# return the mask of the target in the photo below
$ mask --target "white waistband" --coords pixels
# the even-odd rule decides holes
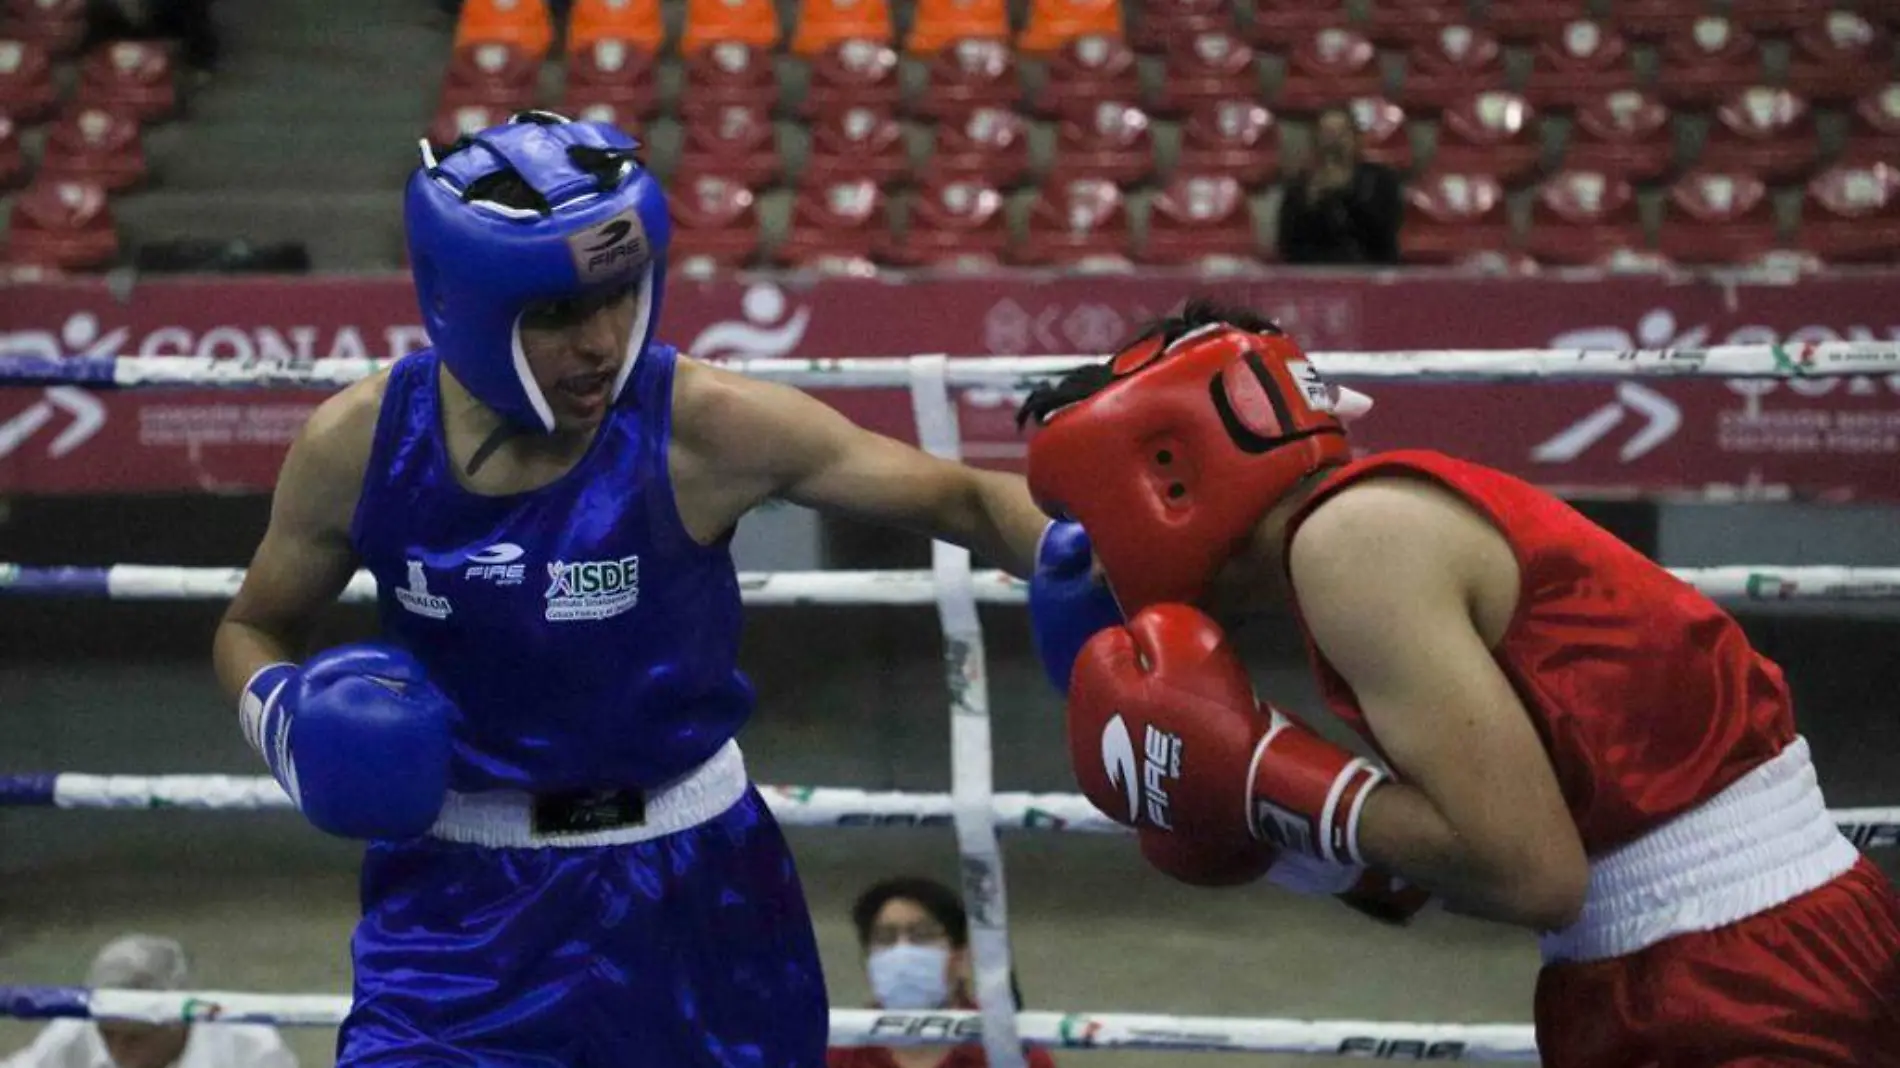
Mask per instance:
[[[571,848],[617,845],[654,839],[702,824],[726,811],[743,797],[749,784],[742,754],[736,742],[728,742],[716,755],[678,780],[646,792],[643,822],[601,831],[553,834],[534,831],[534,796],[520,791],[489,791],[465,794],[451,792],[429,836],[453,842],[496,848],[552,847]]]
[[[1779,754],[1755,768],[1713,798],[1632,842],[1591,860],[1589,886],[1581,918],[1568,929],[1543,936],[1540,943],[1545,963],[1594,960],[1631,954],[1676,935],[1719,928],[1767,910],[1829,882],[1857,862],[1859,851],[1842,835],[1827,812],[1804,738],[1797,737]]]

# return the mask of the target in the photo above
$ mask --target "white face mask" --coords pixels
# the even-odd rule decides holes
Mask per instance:
[[[872,952],[867,958],[867,972],[874,996],[881,1006],[895,1010],[920,1010],[943,1008],[949,1000],[948,964],[949,952],[945,947],[923,946],[901,942]]]

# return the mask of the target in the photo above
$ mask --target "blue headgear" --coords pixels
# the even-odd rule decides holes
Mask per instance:
[[[542,431],[554,430],[554,416],[528,368],[518,333],[521,315],[532,304],[636,285],[636,315],[629,348],[608,402],[617,400],[638,357],[653,337],[663,292],[671,220],[658,181],[633,157],[639,143],[608,124],[577,122],[546,112],[523,112],[504,124],[464,139],[438,160],[425,141],[422,164],[409,180],[405,208],[407,239],[422,317],[435,348],[457,380],[478,399],[508,420]]]

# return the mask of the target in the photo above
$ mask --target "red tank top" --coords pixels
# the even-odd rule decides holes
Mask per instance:
[[[1502,472],[1429,451],[1394,451],[1351,463],[1330,475],[1289,523],[1287,540],[1316,506],[1348,485],[1376,478],[1424,477],[1468,501],[1504,535],[1518,562],[1520,585],[1515,613],[1492,655],[1507,674],[1539,731],[1586,850],[1592,856],[1625,843],[1715,794],[1782,749],[1795,735],[1789,692],[1779,667],[1752,649],[1740,626],[1713,602],[1551,495]],[[1333,712],[1370,740],[1361,710],[1347,682],[1329,665],[1307,635],[1306,642],[1323,696]]]

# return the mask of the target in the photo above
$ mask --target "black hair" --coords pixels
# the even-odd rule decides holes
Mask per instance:
[[[1196,297],[1188,300],[1178,313],[1152,320],[1120,347],[1124,349],[1157,338],[1164,347],[1193,331],[1215,324],[1224,324],[1253,333],[1277,335],[1283,333],[1276,322],[1249,308],[1222,304],[1206,297]],[[1054,411],[1087,398],[1108,385],[1114,378],[1110,359],[1069,371],[1054,382],[1037,386],[1020,407],[1016,419],[1019,430],[1033,420],[1039,423]]]
[[[968,946],[969,927],[967,914],[957,891],[932,879],[916,876],[899,876],[879,881],[860,894],[852,908],[851,915],[861,946],[868,946],[877,916],[890,901],[900,899],[913,900],[944,929],[953,948],[962,949]]]

